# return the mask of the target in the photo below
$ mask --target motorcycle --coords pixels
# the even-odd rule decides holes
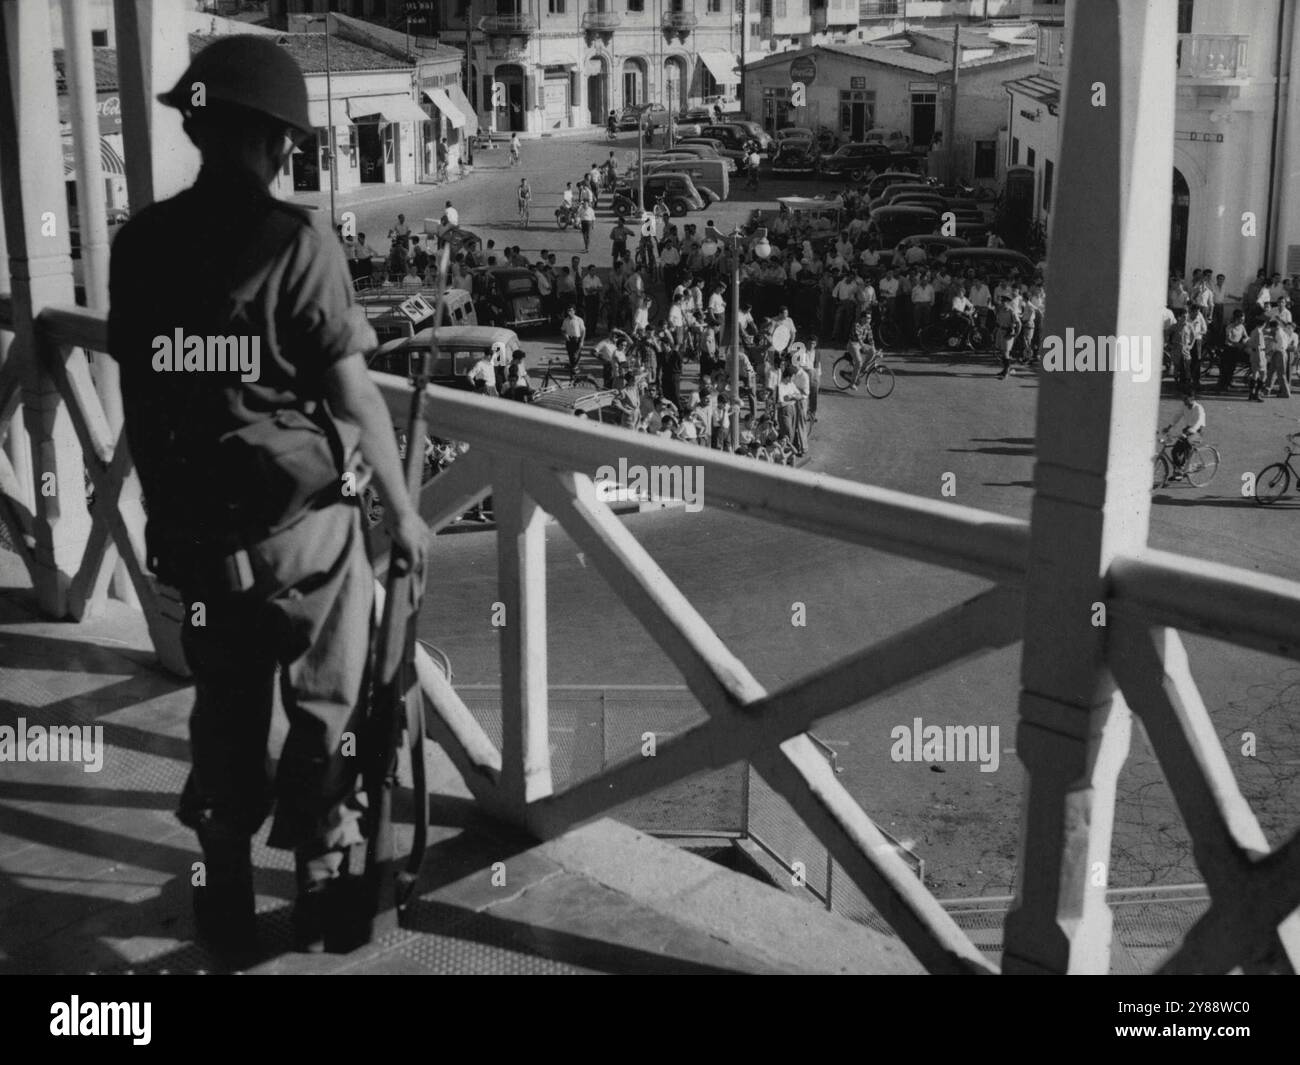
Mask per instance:
[[[557,225],[560,230],[564,230],[577,224],[577,211],[576,206],[567,205],[562,203],[556,210],[555,214]]]

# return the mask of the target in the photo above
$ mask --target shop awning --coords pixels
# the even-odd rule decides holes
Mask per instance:
[[[479,122],[474,109],[462,90],[458,85],[451,85],[445,90],[453,104],[465,117],[465,127],[467,135],[473,136],[477,134],[479,129]]]
[[[709,70],[715,81],[722,85],[729,85],[738,84],[740,80],[739,74],[736,70],[736,57],[731,53],[723,51],[701,51],[699,57]]]
[[[428,121],[428,117],[420,107],[406,95],[391,95],[348,98],[347,103],[348,113],[353,120],[363,116],[380,115],[386,122],[421,122]]]
[[[341,99],[334,99],[328,102],[331,109],[327,109],[327,100],[308,100],[309,119],[314,128],[320,128],[344,126],[351,124],[345,102]]]
[[[455,128],[460,129],[464,127],[466,123],[465,116],[451,100],[445,90],[440,88],[431,88],[424,91],[424,96],[435,105]]]

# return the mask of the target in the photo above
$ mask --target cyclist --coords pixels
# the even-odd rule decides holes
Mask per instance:
[[[529,212],[532,195],[530,187],[526,178],[522,178],[517,191],[517,197],[519,216],[527,228],[529,217]]]
[[[1161,430],[1161,435],[1166,435],[1176,426],[1182,426],[1179,436],[1171,448],[1171,458],[1173,462],[1173,474],[1179,475],[1192,451],[1193,443],[1207,423],[1205,408],[1196,400],[1194,392],[1183,395],[1183,408],[1177,419]]]
[[[859,315],[853,327],[846,348],[853,360],[854,370],[854,381],[852,388],[856,390],[864,366],[875,359],[877,354],[875,346],[870,312],[865,312]]]
[[[519,165],[520,161],[521,143],[516,131],[512,136],[510,142],[509,151],[510,165],[513,166]]]

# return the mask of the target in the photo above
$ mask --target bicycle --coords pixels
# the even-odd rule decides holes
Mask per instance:
[[[509,166],[514,167],[520,165],[520,151],[516,148],[512,146],[509,151]]]
[[[530,212],[530,205],[531,201],[527,199],[520,199],[518,202],[518,208],[519,218],[524,228],[528,228]]]
[[[1300,484],[1300,477],[1290,459],[1300,454],[1300,432],[1287,434],[1286,452],[1282,461],[1265,467],[1255,478],[1254,499],[1257,505],[1269,505],[1282,497],[1293,483]]]
[[[879,351],[875,351],[866,359],[860,367],[855,369],[853,355],[846,353],[835,362],[832,373],[832,378],[836,388],[841,392],[850,390],[865,381],[868,393],[874,398],[883,399],[890,395],[894,389],[895,379],[893,372],[884,361]]]
[[[563,203],[555,210],[555,216],[558,228],[562,231],[567,229],[571,225],[577,225],[576,207],[571,206]]]
[[[901,347],[902,337],[902,330],[891,312],[880,314],[873,323],[878,347],[894,349]]]
[[[570,367],[566,360],[555,359],[547,363],[540,387],[534,391],[534,395],[555,391],[563,387],[580,388],[594,391],[599,388],[597,381],[589,375]]]
[[[919,339],[922,348],[927,351],[948,350],[984,351],[990,347],[990,339],[987,333],[970,318],[963,315],[956,315],[949,313],[938,321],[926,326],[921,332]]]
[[[1176,439],[1161,435],[1158,439],[1159,450],[1153,461],[1153,489],[1163,488],[1169,481],[1184,479],[1193,487],[1204,487],[1213,479],[1220,465],[1220,456],[1216,447],[1188,440],[1190,450],[1180,470],[1176,468],[1171,452]]]

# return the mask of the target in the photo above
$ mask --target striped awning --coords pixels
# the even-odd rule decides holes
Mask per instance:
[[[125,176],[125,167],[120,145],[121,134],[110,134],[99,139],[101,169],[104,175]],[[64,136],[63,141],[63,162],[65,179],[75,177],[75,150],[71,136]]]

